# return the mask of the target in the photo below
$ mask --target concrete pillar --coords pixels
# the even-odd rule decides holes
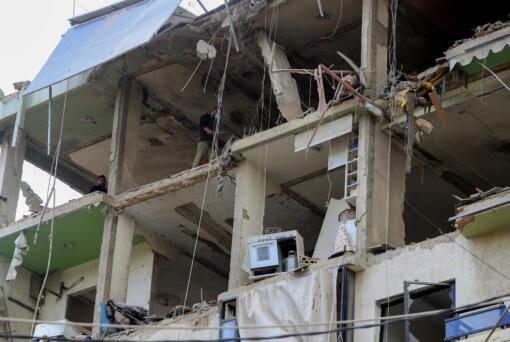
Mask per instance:
[[[238,164],[237,168],[235,198],[233,230],[230,265],[229,282],[228,288],[231,289],[241,286],[248,280],[249,262],[248,257],[247,240],[249,236],[259,235],[263,234],[263,223],[266,197],[272,194],[280,192],[279,184],[276,183],[269,177],[264,178],[264,169],[258,167],[251,162],[245,159]]]
[[[290,73],[286,72],[273,73],[272,70],[285,69],[290,69],[290,64],[283,50],[272,41],[267,38],[265,34],[261,31],[257,35],[258,44],[260,48],[265,62],[268,68],[272,87],[274,95],[275,95],[278,107],[283,117],[289,121],[293,119],[302,112],[297,84],[295,80]]]
[[[359,127],[359,137],[358,188],[356,206],[356,210],[358,233],[357,238],[358,250],[363,251],[368,248],[381,246],[386,244],[395,247],[404,245],[403,203],[405,190],[405,156],[399,148],[393,146],[388,160],[389,136],[383,131],[380,123],[371,115],[360,116]],[[362,23],[361,65],[367,84],[365,95],[375,99],[378,91],[386,86],[388,57],[387,52],[389,17],[387,0],[363,0]],[[388,161],[390,165],[390,176],[388,181]],[[389,207],[387,206],[388,200],[388,188],[389,190]]]
[[[111,149],[109,163],[108,193],[112,195],[117,195],[137,185],[134,179],[138,146],[137,145],[140,126],[141,107],[143,98],[143,91],[141,86],[134,80],[127,78],[123,78],[120,82],[120,86],[117,93],[112,132]]]
[[[388,33],[389,23],[388,0],[363,0],[362,15],[361,54],[361,66],[367,85],[367,89],[365,89],[365,95],[375,98],[378,90],[384,88],[387,76],[388,50]]]
[[[136,163],[137,145],[142,97],[142,88],[136,81],[125,78],[120,81],[120,85],[117,95],[113,122],[108,189],[108,194],[116,195],[136,185],[133,178],[134,171]],[[129,265],[135,226],[135,220],[126,214],[118,215],[110,209],[105,219],[99,263],[94,318],[94,322],[100,322],[100,303],[112,299],[122,302],[126,301],[128,283]],[[93,333],[95,337],[99,336],[99,328],[94,328]]]
[[[111,278],[110,298],[120,302],[126,302],[129,268],[129,262],[131,255],[135,226],[135,219],[125,213],[118,216],[117,223],[117,231],[115,235],[115,239],[113,257],[113,264]]]
[[[12,130],[7,130],[3,132],[1,141],[0,164],[0,195],[6,199],[6,201],[0,200],[0,226],[5,226],[15,221],[16,212],[20,189],[20,185],[26,148],[26,140],[24,136],[18,136],[17,146],[13,148],[11,144],[12,136]]]

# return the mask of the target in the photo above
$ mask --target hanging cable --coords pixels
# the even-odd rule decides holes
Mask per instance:
[[[380,317],[369,319],[348,320],[332,322],[293,324],[246,326],[191,326],[187,327],[177,326],[157,326],[153,325],[141,326],[114,324],[84,323],[80,323],[65,321],[50,321],[34,320],[6,317],[0,317],[0,321],[5,322],[30,323],[46,323],[58,325],[72,326],[93,327],[97,326],[108,328],[138,328],[150,330],[216,330],[239,329],[257,329],[291,328],[321,326],[342,325],[338,328],[318,331],[262,337],[244,337],[220,339],[207,339],[193,340],[187,339],[186,342],[215,342],[238,341],[269,340],[303,336],[311,336],[338,333],[343,331],[372,328],[384,326],[408,320],[417,320],[439,315],[452,314],[478,309],[492,305],[499,304],[506,299],[510,298],[510,293],[493,297],[477,302],[453,308],[448,308],[409,314]],[[35,336],[4,334],[0,334],[0,337],[9,337],[23,339],[30,339],[39,340],[44,338]],[[59,337],[48,337],[44,340],[51,341],[76,341],[70,339]],[[150,342],[183,342],[183,340],[153,340]],[[105,342],[112,340],[98,339],[87,339],[87,341],[94,342]],[[367,322],[378,322],[370,324],[345,326],[348,324],[365,323]],[[132,342],[132,340],[126,340],[118,339],[117,342]]]
[[[44,216],[44,213],[51,197],[53,198],[53,204],[51,221],[49,239],[49,246],[47,264],[45,273],[37,299],[33,319],[35,320],[38,314],[40,304],[50,270],[53,249],[54,235],[54,230],[56,199],[56,188],[55,190],[59,158],[61,147],[65,117],[67,100],[67,95],[69,84],[68,79],[66,82],[66,89],[64,95],[64,99],[62,117],[60,128],[58,144],[53,157],[52,168],[49,179],[49,183],[53,180],[51,188],[47,195],[48,195],[45,206],[42,212],[34,238],[34,245],[37,240],[37,235]],[[34,329],[34,324],[31,325],[30,334],[32,334]]]
[[[204,192],[203,194],[199,218],[192,256],[186,287],[183,306],[182,315],[184,315],[186,305],[191,281],[196,253],[199,238],[205,203],[208,187],[212,167],[211,167],[213,158],[217,157],[218,145],[218,134],[219,130],[224,89],[231,47],[232,43],[232,39],[230,39],[227,54],[223,76],[220,82],[218,93],[217,110],[220,114],[215,122],[215,126],[212,144],[210,158]]]
[[[321,39],[331,39],[336,33],[339,27],[340,22],[341,22],[343,11],[343,0],[340,0],[340,11],[339,16],[334,29],[331,33],[330,35],[319,38]]]

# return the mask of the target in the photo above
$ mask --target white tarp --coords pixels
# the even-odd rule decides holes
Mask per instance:
[[[303,276],[294,274],[289,278],[273,283],[256,287],[238,296],[237,317],[239,326],[281,325],[336,321],[337,304],[336,295],[338,267],[327,269],[320,269]],[[278,327],[262,329],[240,329],[240,338],[261,336],[262,337],[336,329],[336,325],[326,326],[300,327]],[[295,337],[285,339],[286,342],[336,342],[336,334],[323,335]]]
[[[47,336],[48,337],[57,337],[62,336],[68,339],[72,339],[73,337],[82,335],[81,332],[72,327],[73,326],[68,325],[54,324],[47,323],[43,324],[36,324],[34,332],[34,336],[39,337]],[[67,323],[67,319],[56,321],[62,323]]]
[[[11,262],[6,277],[6,281],[14,281],[17,275],[16,267],[22,265],[23,257],[27,255],[28,251],[28,244],[24,232],[21,232],[19,236],[15,239],[15,248]]]

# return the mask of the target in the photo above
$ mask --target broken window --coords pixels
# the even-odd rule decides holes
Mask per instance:
[[[236,313],[237,298],[235,297],[220,301],[220,310],[219,325],[222,327],[230,327],[237,326],[238,324]],[[239,338],[239,333],[238,329],[219,329],[219,339],[226,339],[230,338],[234,339]],[[228,339],[224,341],[229,341]]]
[[[388,299],[383,299],[378,303],[381,307],[381,317],[416,313],[428,311],[455,307],[455,282],[450,282],[440,283],[404,282],[404,294]],[[381,326],[379,342],[416,342],[420,341],[435,342],[445,341],[445,320],[453,316],[451,313],[434,315],[429,317],[416,319],[408,321],[403,320]],[[417,289],[411,289],[417,285],[427,285]]]

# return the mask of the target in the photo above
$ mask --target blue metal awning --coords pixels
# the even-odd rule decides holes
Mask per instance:
[[[168,20],[179,5],[180,0],[144,0],[108,14],[72,27],[67,31],[49,58],[25,92],[26,95],[49,86],[121,55],[149,41]]]

